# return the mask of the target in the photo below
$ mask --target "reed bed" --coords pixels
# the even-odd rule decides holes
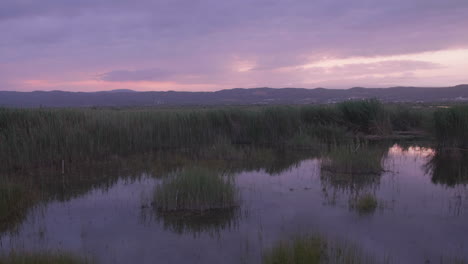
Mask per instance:
[[[20,170],[24,168],[47,166],[61,167],[62,160],[66,163],[105,159],[112,155],[123,156],[138,153],[162,150],[222,144],[247,144],[279,146],[294,136],[314,131],[316,124],[308,123],[309,112],[301,114],[301,110],[295,107],[269,107],[256,109],[229,108],[212,109],[146,110],[75,109],[0,109],[0,158],[3,163],[2,170]]]
[[[385,110],[384,105],[374,98],[369,100],[353,101],[346,101],[339,104],[337,106],[341,113],[345,122],[355,131],[364,132],[364,133],[382,135],[386,134],[391,133],[392,130],[389,113]]]
[[[444,109],[440,109],[434,113],[434,126],[435,134],[437,138],[438,142],[441,147],[453,147],[468,148],[468,105],[461,106],[455,106],[450,108]]]
[[[0,159],[3,165],[0,169],[14,171],[39,167],[53,167],[60,168],[62,163],[83,162],[107,159],[114,155],[122,156],[171,149],[177,149],[224,144],[247,144],[259,146],[282,147],[308,147],[318,144],[340,144],[352,138],[369,135],[389,135],[394,130],[407,130],[433,127],[428,124],[426,110],[418,110],[408,107],[402,111],[399,107],[383,105],[376,100],[349,101],[333,105],[232,107],[161,109],[120,109],[98,108],[63,109],[18,109],[0,108]],[[466,145],[467,107],[455,107],[434,114],[435,125],[438,137],[444,144]]]

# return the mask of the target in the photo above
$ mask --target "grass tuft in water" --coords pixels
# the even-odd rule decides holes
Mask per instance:
[[[361,214],[368,214],[373,213],[376,209],[378,205],[378,202],[376,198],[373,194],[368,193],[361,196],[357,197],[352,206],[354,208]]]
[[[3,264],[88,264],[93,262],[67,253],[22,253],[20,254],[16,253],[12,253],[5,256],[0,256],[0,263]]]
[[[306,236],[302,237],[297,237],[291,240],[281,241],[278,244],[268,251],[264,253],[263,258],[263,264],[313,264],[318,263],[325,258],[326,252],[326,241],[322,237],[318,236]]]
[[[380,174],[383,170],[382,161],[386,152],[386,148],[372,147],[357,143],[357,144],[346,145],[335,148],[328,153],[322,161],[320,169],[334,173],[347,174]]]
[[[183,169],[164,179],[162,183],[157,186],[154,193],[153,202],[159,211],[168,212],[193,211],[202,211],[231,208],[238,206],[238,192],[234,182],[231,177],[220,174],[215,171],[204,168],[196,167]]]
[[[307,235],[303,236],[299,236],[288,240],[283,240],[278,243],[271,249],[264,251],[262,261],[263,264],[321,264],[319,263],[336,264],[342,263],[353,264],[378,263],[374,258],[366,254],[360,249],[349,243],[345,242],[337,242],[329,240],[322,236],[318,235]]]

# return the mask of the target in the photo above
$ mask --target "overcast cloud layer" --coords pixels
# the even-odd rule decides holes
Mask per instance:
[[[281,0],[241,0],[231,1],[209,0],[167,0],[151,1],[95,0],[1,0],[0,5],[0,90],[56,90],[89,91],[127,88],[138,90],[217,90],[226,88],[267,86],[276,87],[318,87],[339,88],[356,86],[379,87],[398,85],[431,86],[445,86],[468,82],[468,1],[464,0]]]

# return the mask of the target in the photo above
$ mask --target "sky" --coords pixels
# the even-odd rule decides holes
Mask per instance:
[[[0,90],[27,91],[40,90],[95,91],[119,89],[147,90],[211,91],[230,88],[271,87],[333,88],[410,86],[447,86],[468,83],[468,0],[228,0],[0,0]]]

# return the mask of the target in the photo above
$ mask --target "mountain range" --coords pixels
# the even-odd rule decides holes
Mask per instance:
[[[0,91],[0,106],[5,107],[79,107],[102,106],[115,106],[119,107],[130,106],[199,105],[238,105],[261,104],[306,104],[315,103],[319,104],[339,102],[345,100],[375,98],[385,102],[435,102],[458,101],[468,101],[468,85],[456,85],[458,86],[433,88],[421,87],[362,88],[358,87],[347,89],[333,89],[317,88],[313,89],[295,88],[251,88],[247,89],[241,88],[229,89],[212,92],[149,91],[141,92],[126,89],[100,92],[81,92],[47,91],[20,92],[12,91]]]

